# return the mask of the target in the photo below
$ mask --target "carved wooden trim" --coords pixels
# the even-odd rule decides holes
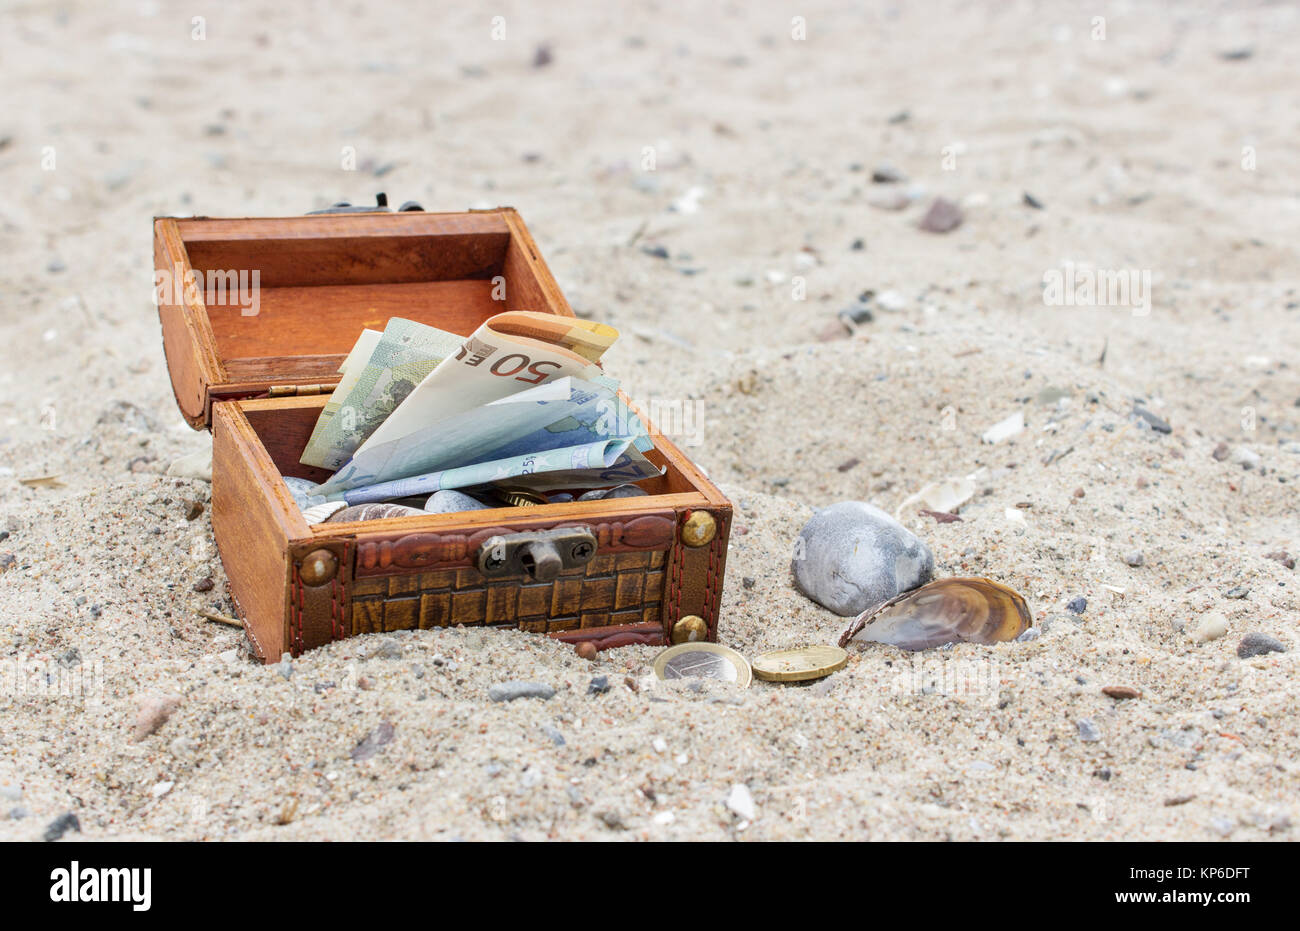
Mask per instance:
[[[466,568],[474,566],[478,550],[482,543],[494,536],[517,532],[523,528],[516,526],[483,528],[471,533],[416,533],[357,540],[355,577],[450,568]],[[611,521],[565,521],[549,525],[553,527],[587,527],[597,537],[597,554],[668,549],[673,539],[677,524],[668,517],[652,514]]]
[[[644,623],[632,625],[597,628],[551,633],[551,637],[572,644],[591,642],[599,651],[630,645],[666,645],[669,637],[660,623]]]

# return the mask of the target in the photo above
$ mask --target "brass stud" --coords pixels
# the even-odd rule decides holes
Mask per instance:
[[[686,546],[699,547],[706,545],[715,538],[717,530],[717,525],[713,515],[706,511],[698,510],[691,513],[682,525],[680,535],[681,540]]]
[[[686,615],[677,621],[673,628],[671,640],[674,644],[701,641],[707,639],[707,625],[701,617],[694,615]]]
[[[322,585],[334,579],[338,572],[339,564],[337,557],[327,549],[317,549],[307,554],[301,561],[300,574],[302,581],[309,586],[317,586]]]

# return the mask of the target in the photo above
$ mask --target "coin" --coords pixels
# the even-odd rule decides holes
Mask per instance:
[[[741,654],[727,647],[713,643],[693,643],[678,644],[661,652],[654,661],[654,671],[660,680],[675,680],[687,678],[705,678],[734,683],[742,688],[747,688],[752,682],[752,671],[749,663]]]
[[[840,647],[828,645],[813,645],[803,648],[773,651],[758,656],[753,662],[753,674],[762,680],[789,682],[816,679],[829,675],[846,665],[849,653]]]

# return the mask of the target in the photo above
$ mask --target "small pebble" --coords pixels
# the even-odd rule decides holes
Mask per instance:
[[[1101,740],[1101,736],[1100,732],[1095,724],[1091,719],[1085,718],[1076,721],[1080,740],[1084,742],[1096,742]]]
[[[1275,552],[1267,553],[1264,558],[1278,562],[1288,569],[1294,570],[1296,566],[1296,560],[1287,551],[1277,551]]]
[[[47,827],[43,835],[43,840],[47,842],[57,841],[69,831],[81,832],[81,827],[76,813],[68,812],[53,820]]]
[[[589,641],[585,641],[578,644],[575,649],[577,655],[584,660],[593,661],[597,658],[599,651],[595,644]]]
[[[595,695],[607,693],[610,689],[608,676],[601,676],[593,677],[589,684],[587,691],[587,695]]]
[[[290,653],[286,652],[282,654],[280,662],[275,664],[276,672],[287,681],[291,678],[293,670]]]
[[[381,723],[366,735],[355,747],[351,753],[351,760],[359,762],[372,758],[383,747],[392,741],[395,735],[395,726],[391,723],[386,721]]]
[[[1246,470],[1258,469],[1262,462],[1260,455],[1247,447],[1243,446],[1237,446],[1232,451],[1231,458],[1232,462],[1241,466]]]
[[[165,695],[149,695],[141,699],[138,706],[131,741],[139,741],[157,732],[179,705],[181,700],[180,695],[169,694]]]
[[[906,177],[899,169],[888,163],[883,163],[874,167],[871,178],[873,183],[884,184],[894,184],[906,181]]]
[[[1139,405],[1135,405],[1132,412],[1136,416],[1150,426],[1152,430],[1164,434],[1171,433],[1171,425],[1153,412]]]
[[[1224,592],[1224,597],[1228,599],[1232,599],[1236,600],[1243,599],[1250,593],[1250,588],[1237,586],[1230,589]]]
[[[1080,616],[1085,613],[1087,606],[1087,600],[1082,596],[1076,596],[1069,601],[1066,606],[1066,610],[1072,614]]]
[[[1140,567],[1144,565],[1145,561],[1144,554],[1139,550],[1133,550],[1123,556],[1123,561],[1128,565],[1132,567]]]
[[[1102,687],[1102,691],[1105,695],[1118,700],[1135,699],[1141,697],[1141,692],[1136,688],[1129,686],[1124,686],[1115,685]]]
[[[919,223],[921,229],[935,233],[946,233],[960,226],[964,219],[963,214],[959,206],[953,202],[941,197],[937,197]]]
[[[1222,637],[1227,633],[1229,624],[1226,616],[1218,612],[1207,612],[1200,617],[1192,628],[1191,635],[1196,642],[1206,642]]]
[[[1223,461],[1227,459],[1230,454],[1230,448],[1225,442],[1219,442],[1211,453],[1212,458],[1218,461]]]
[[[1021,633],[1016,639],[1017,642],[1030,642],[1039,639],[1042,634],[1041,628],[1031,627]]]
[[[523,698],[533,698],[548,700],[555,695],[555,689],[543,683],[517,680],[513,680],[492,685],[488,692],[488,697],[495,702],[508,702]]]
[[[209,592],[213,590],[215,582],[211,577],[207,577],[195,583],[192,588],[194,592],[199,593]]]
[[[1262,632],[1252,632],[1244,635],[1237,648],[1237,654],[1239,658],[1249,658],[1273,652],[1286,652],[1285,645],[1278,639]]]
[[[560,731],[555,727],[545,724],[542,728],[543,733],[548,737],[555,746],[561,747],[566,745],[566,740]]]
[[[745,784],[737,783],[732,786],[725,799],[724,805],[742,820],[751,821],[756,817],[755,805],[751,793]]]

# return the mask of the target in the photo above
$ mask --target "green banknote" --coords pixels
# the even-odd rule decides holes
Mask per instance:
[[[300,460],[304,464],[335,470],[350,460],[355,452],[389,415],[442,360],[455,354],[465,341],[463,337],[406,319],[391,318],[358,375],[352,378],[353,365],[347,364],[344,377],[322,416]]]

